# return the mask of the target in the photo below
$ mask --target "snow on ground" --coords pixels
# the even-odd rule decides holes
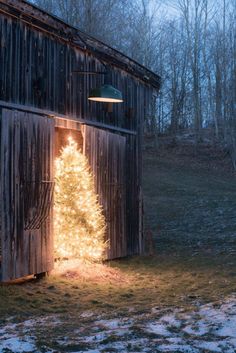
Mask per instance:
[[[39,327],[55,326],[60,323],[58,317],[52,316],[39,317],[41,318],[27,320],[21,323],[11,323],[9,322],[15,318],[10,318],[8,324],[4,326],[0,327],[0,353],[35,353],[39,352],[50,353],[53,351],[42,347],[43,350],[37,348],[35,335],[31,333]]]
[[[4,326],[0,327],[0,353],[37,353],[67,352],[67,347],[69,352],[82,353],[117,352],[121,353],[132,352],[156,353],[160,352],[185,353],[221,353],[236,353],[236,295],[220,303],[214,303],[203,305],[196,303],[194,311],[188,312],[183,308],[165,309],[153,308],[150,313],[139,315],[131,310],[129,317],[122,317],[107,315],[97,316],[91,311],[82,313],[77,321],[77,325],[73,323],[73,319],[60,317],[55,315],[31,319],[20,323],[11,323],[12,319]],[[38,333],[43,334],[44,341],[48,343],[43,345]],[[69,320],[70,329],[66,331]]]
[[[148,323],[146,327],[147,332],[155,334],[160,336],[167,337],[172,335],[170,331],[167,329],[165,324],[155,323]]]
[[[30,338],[22,339],[17,338],[19,337],[11,337],[13,338],[8,338],[4,340],[0,343],[2,351],[10,350],[12,352],[18,353],[19,352],[31,352],[36,350],[36,348],[33,342],[30,342]]]

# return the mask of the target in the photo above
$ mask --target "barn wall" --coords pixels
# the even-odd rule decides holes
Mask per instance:
[[[72,74],[72,70],[104,71],[104,66],[92,55],[47,33],[38,31],[23,22],[1,14],[0,19],[0,41],[1,45],[0,58],[0,100],[49,110],[72,117],[93,120],[137,131],[139,123],[143,118],[146,109],[149,105],[149,98],[153,90],[142,83],[138,79],[119,69],[112,67],[110,82],[124,94],[124,104],[113,104],[113,113],[107,113],[104,103],[89,102],[87,99],[90,89],[102,84],[104,79],[103,75],[86,75]]]
[[[122,196],[122,202],[127,212],[124,219],[121,215],[110,214],[111,218],[115,216],[118,223],[114,226],[119,231],[119,220],[124,236],[123,247],[121,248],[116,244],[114,252],[109,254],[109,258],[135,254],[140,252],[142,245],[140,241],[142,226],[142,204],[141,200],[142,166],[142,138],[143,120],[149,109],[153,92],[153,88],[145,84],[132,75],[111,65],[111,74],[109,82],[123,92],[124,104],[113,104],[113,113],[106,112],[106,103],[90,102],[87,98],[91,89],[104,83],[104,77],[100,75],[85,75],[73,74],[72,70],[97,71],[104,71],[104,66],[92,55],[82,50],[68,42],[43,31],[37,30],[30,25],[12,17],[0,13],[0,106],[2,101],[17,104],[26,107],[33,107],[52,112],[65,115],[69,118],[77,120],[83,119],[129,130],[133,133],[121,136],[126,139],[125,148],[125,158],[124,175],[116,176],[123,179],[126,190]],[[94,141],[90,157],[94,160],[98,154],[101,140]],[[107,131],[103,131],[100,135],[105,143]],[[114,141],[119,141],[119,135],[110,134],[114,136]],[[115,237],[114,231],[111,236]],[[55,138],[59,138],[58,133]],[[112,138],[110,142],[112,147]]]

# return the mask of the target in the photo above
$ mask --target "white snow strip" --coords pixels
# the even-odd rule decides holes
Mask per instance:
[[[61,321],[57,316],[53,315],[49,316],[37,317],[36,318],[27,320],[22,323],[26,328],[30,328],[37,325],[38,326],[46,325],[47,324],[49,326],[56,326],[60,324],[61,322]]]
[[[134,320],[127,319],[127,318],[125,319],[116,319],[104,320],[100,320],[95,322],[95,325],[102,326],[108,329],[113,330],[121,328],[128,328],[132,325],[133,321]]]
[[[183,342],[183,338],[177,337],[170,337],[172,338],[167,338],[168,342],[174,344],[180,344],[178,343],[182,344]]]
[[[146,330],[147,332],[162,336],[166,337],[171,336],[171,334],[166,327],[166,325],[158,323],[150,323],[146,326]]]
[[[81,342],[89,343],[100,342],[107,338],[108,335],[107,332],[102,332],[89,336],[81,337]]]
[[[93,312],[89,311],[87,311],[83,313],[80,315],[82,318],[89,318],[93,316],[94,315]]]
[[[101,351],[97,349],[89,349],[91,350],[85,352],[88,353],[101,353]],[[74,353],[86,353],[84,352],[86,351],[81,351],[77,352]]]
[[[173,352],[192,353],[199,353],[199,350],[196,349],[189,345],[182,344],[165,344],[158,346],[158,350],[160,350],[164,352]]]

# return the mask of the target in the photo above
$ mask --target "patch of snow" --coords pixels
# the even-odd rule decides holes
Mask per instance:
[[[174,352],[191,353],[199,353],[199,350],[198,350],[194,348],[189,345],[185,344],[164,344],[159,346],[158,345],[158,350],[160,350],[164,352]]]
[[[172,338],[167,338],[168,342],[178,344],[179,343],[183,343],[183,339],[179,337],[170,337]]]
[[[113,330],[118,329],[122,327],[123,328],[129,328],[132,324],[133,322],[134,321],[126,318],[123,319],[118,319],[100,320],[95,322],[96,325],[102,326],[108,329]]]
[[[87,351],[86,352],[87,353],[101,353],[101,351],[97,349],[91,349]],[[78,352],[74,352],[77,353],[85,353],[84,351],[80,351]]]
[[[105,345],[100,346],[100,349],[104,350],[104,349],[108,352],[109,352],[108,349],[112,349],[113,350],[115,349],[121,352],[123,352],[121,351],[127,352],[127,348],[128,342],[124,341],[115,341],[117,342],[112,342]]]
[[[36,346],[34,344],[31,339],[22,339],[18,337],[14,337],[10,338],[1,340],[0,345],[0,347],[2,350],[7,349],[15,353],[24,352],[33,352],[36,350]]]
[[[205,306],[202,307],[204,308],[200,308],[199,313],[199,314],[203,319],[207,321],[215,324],[219,324],[227,319],[227,315],[222,311],[220,309],[216,309],[209,305]]]
[[[209,332],[209,327],[205,326],[207,325],[199,321],[198,325],[194,326],[190,325],[187,326],[182,330],[186,333],[190,335],[200,336],[204,335]]]
[[[222,304],[220,309],[222,310],[220,311],[227,312],[232,314],[236,314],[236,304],[233,300],[232,302],[232,298],[230,299],[229,299],[224,303]]]
[[[106,332],[102,332],[92,335],[83,337],[82,336],[80,342],[91,343],[98,342],[98,343],[102,341],[108,337],[106,336],[108,336]]]
[[[207,350],[211,352],[215,352],[218,353],[222,352],[222,348],[220,346],[220,342],[210,341],[202,341],[204,342],[199,342],[197,345],[197,347],[201,348],[205,350]]]
[[[160,319],[160,321],[165,323],[169,325],[167,326],[170,326],[178,328],[181,326],[181,321],[177,320],[175,316],[176,315],[171,314],[162,316]]]
[[[18,324],[8,324],[4,326],[0,329],[0,335],[2,335],[6,333],[8,331],[14,331],[16,329],[17,325]]]
[[[121,325],[121,321],[118,319],[111,319],[109,320],[100,320],[95,322],[95,324],[101,326],[111,329],[116,329],[120,327]]]
[[[231,339],[229,340],[232,346],[236,349],[236,339]]]
[[[147,338],[131,338],[128,342],[133,348],[133,346],[140,347],[147,347],[148,349],[148,346],[150,342],[151,341]]]
[[[171,336],[171,334],[164,324],[158,323],[150,323],[146,326],[146,330],[147,332],[162,336],[166,337]]]
[[[93,316],[94,314],[94,313],[90,311],[87,311],[83,313],[80,315],[82,318],[89,318]]]
[[[110,333],[115,335],[116,336],[122,337],[123,336],[129,334],[127,333],[131,333],[130,332],[128,328],[119,328],[121,329],[117,329],[115,332],[111,331],[107,331]]]
[[[61,322],[61,321],[58,316],[53,315],[48,316],[36,317],[37,318],[27,320],[22,323],[21,323],[25,328],[29,328],[40,325],[41,326],[46,324],[52,326],[56,326],[60,324]]]
[[[151,309],[151,313],[154,314],[161,312],[159,311],[161,310],[157,307],[155,307]]]
[[[234,317],[226,320],[226,322],[222,322],[221,327],[214,331],[217,336],[224,337],[229,337],[236,338],[236,317]]]

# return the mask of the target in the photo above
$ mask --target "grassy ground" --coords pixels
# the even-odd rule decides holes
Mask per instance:
[[[146,228],[152,231],[156,247],[154,256],[135,257],[112,262],[108,266],[118,273],[117,277],[101,281],[96,276],[92,279],[80,278],[71,276],[67,277],[55,274],[41,281],[29,281],[18,284],[0,285],[0,323],[4,323],[11,317],[14,322],[40,315],[58,314],[64,318],[63,331],[61,335],[69,335],[73,327],[87,324],[90,318],[78,316],[85,312],[91,311],[97,315],[124,317],[130,313],[141,314],[149,311],[153,308],[179,307],[193,310],[197,302],[217,301],[236,291],[236,236],[236,218],[235,214],[236,204],[236,185],[234,176],[224,159],[205,151],[197,159],[191,148],[188,150],[162,150],[158,153],[151,150],[145,151],[144,168],[144,183]],[[51,347],[57,348],[53,342],[55,331],[42,327],[38,335],[38,342],[44,343],[46,329],[51,341]]]
[[[236,189],[235,176],[231,170],[230,161],[219,152],[215,154],[206,147],[199,151],[198,158],[194,153],[194,149],[188,146],[177,149],[162,150],[157,155],[152,151],[146,152],[144,163],[145,183],[146,226],[151,228],[155,239],[157,256],[152,260],[156,265],[157,271],[162,271],[163,279],[171,287],[178,300],[185,296],[197,297],[203,300],[213,300],[221,297],[236,290],[235,280],[236,276],[236,217],[235,212],[236,202],[235,195]]]

